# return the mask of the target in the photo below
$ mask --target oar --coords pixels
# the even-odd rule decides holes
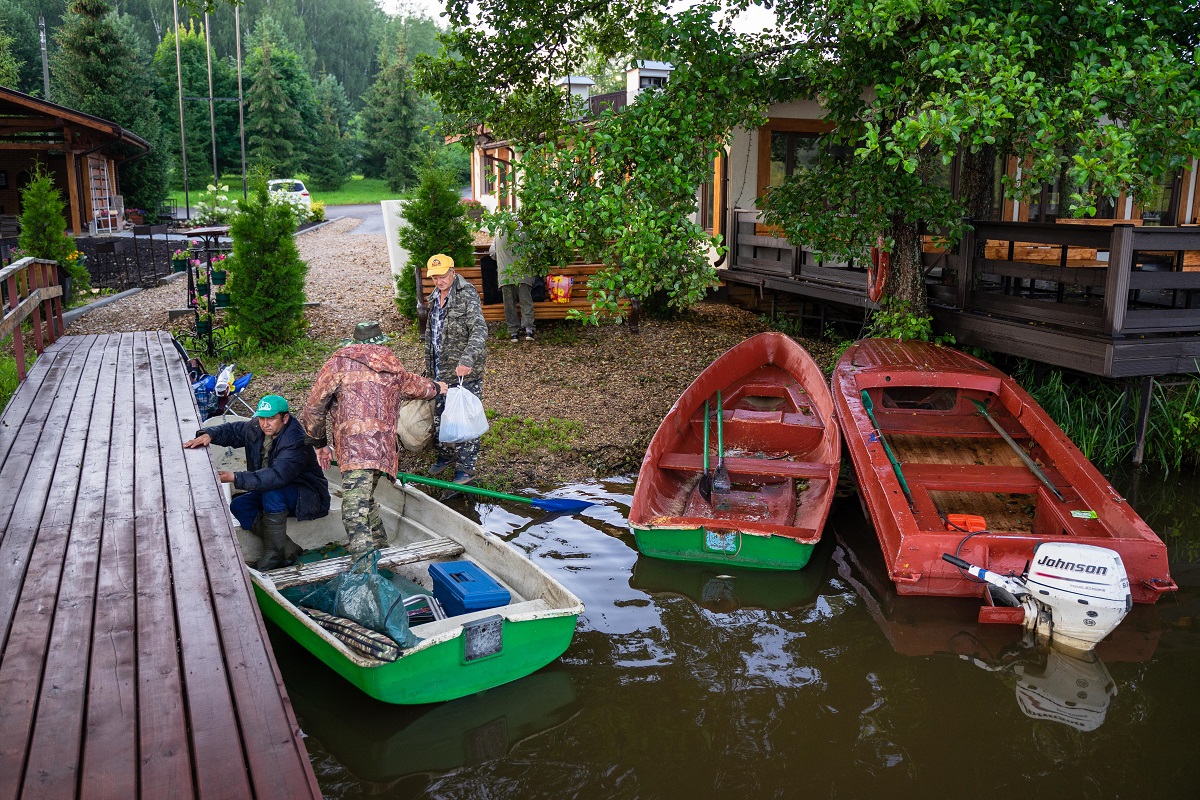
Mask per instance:
[[[724,461],[723,426],[723,407],[720,390],[717,390],[717,427],[718,449],[718,461],[712,483],[712,490],[720,493],[725,493],[731,491],[731,480]]]
[[[409,482],[426,485],[493,498],[529,504],[536,508],[550,512],[561,512],[576,513],[593,505],[591,501],[551,498],[536,498],[507,494],[495,491],[412,474],[398,473],[395,480],[401,484]]]
[[[904,476],[899,462],[887,441],[873,414],[873,403],[867,391],[863,390],[861,394],[862,403],[882,445],[896,475],[910,508],[914,510],[914,500],[909,487]]]
[[[711,504],[712,482],[712,476],[709,471],[709,438],[710,434],[709,407],[709,402],[706,398],[704,405],[703,438],[703,471],[698,486],[698,490],[705,502]]]
[[[1056,497],[1061,502],[1065,502],[1065,498],[1056,487],[1023,449],[1018,444],[988,412],[984,404],[972,398],[972,402],[980,413],[1000,435],[1024,463],[1033,473]]]

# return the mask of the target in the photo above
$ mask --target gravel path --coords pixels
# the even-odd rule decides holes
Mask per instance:
[[[540,451],[502,456],[483,447],[478,465],[480,483],[505,490],[540,487],[636,471],[653,432],[683,389],[721,352],[766,327],[755,315],[723,304],[703,302],[683,317],[671,320],[643,319],[640,334],[632,334],[625,325],[584,326],[572,321],[541,323],[538,341],[510,344],[498,325],[492,326],[484,388],[484,405],[496,415],[543,422],[555,418],[577,422],[581,429],[567,452]],[[345,217],[297,239],[300,254],[310,263],[306,296],[322,305],[306,309],[310,336],[334,349],[359,320],[379,320],[401,362],[418,371],[423,368],[422,351],[412,324],[397,314],[383,235],[349,235],[362,221]],[[183,305],[184,286],[176,283],[144,292],[83,316],[68,328],[68,334],[167,329],[167,309]],[[247,393],[252,403],[262,394],[276,392],[302,404],[314,375],[258,371]],[[821,366],[830,367],[835,354],[832,344],[802,340]],[[428,453],[403,458],[402,471],[422,472],[433,457]]]
[[[379,320],[385,331],[399,332],[407,328],[409,323],[396,313],[385,241],[382,235],[347,236],[362,220],[342,218],[312,232],[301,235],[296,240],[301,257],[309,263],[306,291],[307,300],[322,303],[305,311],[310,333],[316,339],[334,341],[346,336],[356,320]],[[69,335],[169,329],[168,309],[186,306],[186,281],[174,281],[169,284],[151,289],[82,316],[68,327]]]

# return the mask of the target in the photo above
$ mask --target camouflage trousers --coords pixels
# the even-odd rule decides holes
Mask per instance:
[[[480,440],[476,439],[452,444],[444,444],[438,441],[442,414],[444,410],[446,395],[440,393],[435,400],[434,437],[438,459],[457,464],[455,470],[475,475],[475,464],[480,450]],[[465,381],[463,387],[482,400],[481,381]],[[457,385],[457,378],[449,382],[451,386]]]
[[[374,491],[383,474],[380,470],[356,469],[342,472],[342,519],[348,538],[347,550],[358,556],[373,549],[387,546],[387,541],[380,516],[378,506],[374,499]]]

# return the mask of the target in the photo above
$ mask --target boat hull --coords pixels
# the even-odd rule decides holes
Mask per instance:
[[[1165,546],[1030,396],[1006,374],[964,353],[920,342],[864,339],[847,350],[833,374],[833,397],[865,509],[879,540],[888,571],[898,594],[987,597],[983,586],[940,558],[947,552],[999,574],[1023,574],[1040,542],[1061,541],[1111,548],[1122,556],[1134,602],[1150,603],[1176,587],[1169,575]],[[1048,478],[1046,485],[987,420],[989,415]],[[956,513],[980,517],[985,529],[977,533],[951,524]],[[898,471],[887,456],[889,447],[899,465]],[[1007,617],[996,608],[997,622]]]
[[[386,703],[407,705],[442,702],[466,696],[522,678],[551,663],[565,652],[572,640],[578,614],[566,614],[503,619],[502,632],[503,647],[497,654],[468,662],[464,650],[464,639],[461,626],[456,635],[439,637],[437,641],[420,643],[414,648],[407,650],[394,662],[366,667],[346,657],[341,650],[298,617],[287,602],[256,579],[253,585],[262,613],[301,646],[367,695]],[[466,616],[465,620],[489,615],[478,613]]]
[[[641,554],[666,560],[763,570],[799,570],[807,564],[820,538],[833,498],[840,459],[840,439],[828,390],[819,369],[805,350],[783,334],[765,333],[745,340],[719,357],[687,388],[663,420],[645,453],[628,519]],[[718,466],[716,413],[721,414],[727,469],[733,486],[727,491],[715,491],[706,499],[701,490],[704,455],[704,424],[706,400],[710,410],[709,458],[711,475]],[[723,408],[716,408],[719,391]]]

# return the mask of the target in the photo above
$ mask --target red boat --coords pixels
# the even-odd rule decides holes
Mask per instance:
[[[977,596],[986,600],[979,618],[1000,623],[1020,610],[993,606],[984,585],[941,558],[945,552],[1001,575],[1022,575],[1039,543],[1056,541],[1110,548],[1123,560],[1134,602],[1151,603],[1177,587],[1169,575],[1165,545],[1018,383],[992,366],[959,351],[922,342],[870,339],[852,345],[837,364],[832,381],[835,408],[852,458],[862,500],[878,536],[891,580],[901,595]]]
[[[763,333],[743,341],[718,358],[695,379],[667,414],[650,443],[639,474],[628,519],[641,553],[658,558],[764,569],[796,570],[806,565],[821,534],[833,497],[840,461],[840,435],[834,419],[832,401],[822,374],[810,355],[790,338],[778,333]],[[722,473],[728,473],[729,487],[723,486]]]

